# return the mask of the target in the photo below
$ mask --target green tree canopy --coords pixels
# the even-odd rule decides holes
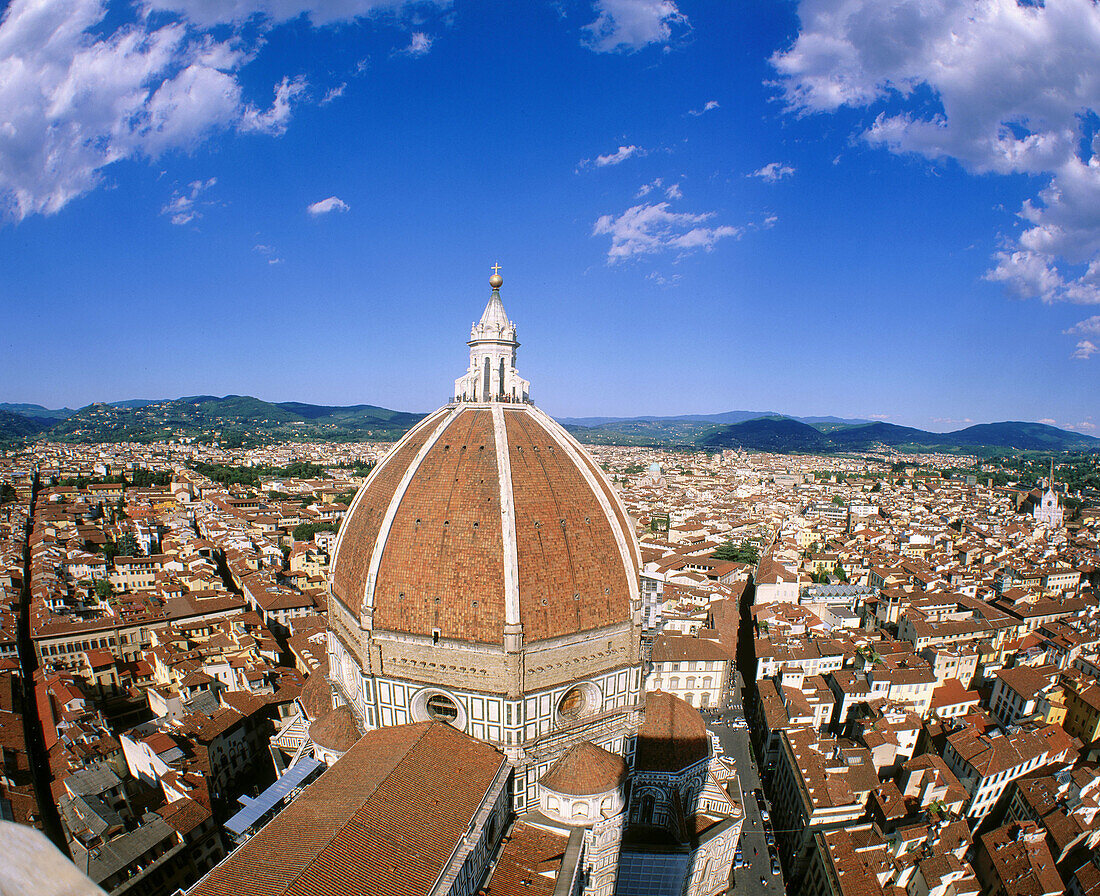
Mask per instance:
[[[295,541],[309,541],[313,540],[315,534],[319,532],[337,532],[337,527],[334,523],[301,523],[293,529],[292,536]]]
[[[736,546],[731,540],[716,548],[712,555],[713,560],[728,561],[753,565],[759,562],[759,551],[755,544],[747,542]]]

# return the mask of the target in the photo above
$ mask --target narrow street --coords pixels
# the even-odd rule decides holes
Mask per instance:
[[[753,791],[762,787],[746,728],[733,727],[730,723],[743,717],[742,696],[742,681],[740,673],[736,673],[737,687],[731,689],[730,708],[718,720],[708,721],[708,729],[718,736],[725,755],[735,762],[742,791],[745,820],[741,840],[744,865],[733,869],[729,892],[751,896],[775,896],[784,892],[783,873],[772,874],[771,853],[774,849],[767,846],[764,834],[765,826]]]
[[[30,635],[29,612],[31,597],[31,569],[29,540],[34,521],[34,505],[38,492],[37,476],[34,483],[24,549],[24,571],[17,630],[17,645],[23,689],[23,711],[24,735],[35,793],[42,819],[44,832],[65,856],[69,854],[59,814],[50,789],[51,775],[41,722],[34,693],[34,673],[38,665]]]

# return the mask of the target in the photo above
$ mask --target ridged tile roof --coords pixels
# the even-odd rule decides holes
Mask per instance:
[[[370,606],[374,630],[476,642],[501,645],[507,624],[522,623],[526,643],[595,630],[630,621],[632,600],[637,600],[640,555],[633,527],[610,483],[585,451],[556,422],[529,405],[463,404],[437,412],[398,443],[357,496],[343,525],[333,564],[332,591],[355,615]]]
[[[635,771],[675,773],[685,769],[709,755],[710,751],[708,731],[699,712],[683,700],[662,690],[646,693],[645,720],[638,733],[634,764]]]
[[[500,752],[441,723],[420,723],[371,731],[275,818],[214,870],[191,892],[191,896],[410,896],[429,892],[450,859],[505,760]]]
[[[332,709],[319,717],[310,725],[309,732],[310,740],[323,748],[341,753],[347,752],[361,737],[361,732],[352,712],[345,704]]]
[[[618,787],[626,778],[628,771],[625,761],[619,756],[589,742],[583,742],[575,745],[554,762],[540,780],[540,784],[557,793],[571,796],[594,795],[606,793]]]

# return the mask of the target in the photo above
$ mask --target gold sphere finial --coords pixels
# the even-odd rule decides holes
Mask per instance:
[[[490,285],[494,290],[499,289],[503,282],[503,278],[499,274],[501,267],[498,262],[491,268],[494,272],[489,281]]]

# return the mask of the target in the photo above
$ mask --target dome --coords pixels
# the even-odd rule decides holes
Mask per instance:
[[[311,673],[306,683],[303,687],[299,700],[305,713],[310,720],[316,719],[333,709],[333,704],[331,687],[327,679],[328,665],[327,661]]]
[[[372,631],[502,645],[506,626],[522,626],[523,643],[530,644],[630,622],[638,594],[640,554],[632,523],[609,482],[589,454],[557,423],[527,402],[499,400],[487,402],[458,401],[428,416],[399,441],[360,490],[341,526],[331,574],[331,592],[354,615],[367,621]]]
[[[628,775],[627,765],[621,757],[589,742],[582,742],[572,747],[553,764],[538,782],[543,786],[559,794],[574,796],[596,795],[612,791],[621,785]]]
[[[331,710],[318,718],[310,725],[309,736],[311,741],[322,748],[337,753],[344,753],[360,739],[361,733],[352,711],[346,704]]]
[[[634,763],[634,770],[646,772],[677,773],[710,756],[709,736],[704,720],[694,707],[674,695],[659,690],[645,693],[645,720],[638,733]]]

